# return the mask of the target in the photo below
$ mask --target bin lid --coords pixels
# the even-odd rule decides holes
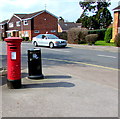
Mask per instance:
[[[40,51],[42,49],[38,48],[33,48],[35,49],[30,49],[27,51]]]

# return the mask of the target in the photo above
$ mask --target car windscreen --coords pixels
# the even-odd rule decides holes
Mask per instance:
[[[40,35],[36,36],[38,38],[42,38],[42,37],[41,33]]]
[[[49,39],[59,39],[57,36],[53,35],[47,35],[45,36]]]

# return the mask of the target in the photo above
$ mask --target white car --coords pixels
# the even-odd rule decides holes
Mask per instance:
[[[39,34],[41,35],[36,35],[38,36],[34,37],[33,36],[32,43],[35,47],[38,46],[49,46],[50,48],[57,47],[65,47],[67,44],[66,40],[59,39],[58,37],[52,34]]]

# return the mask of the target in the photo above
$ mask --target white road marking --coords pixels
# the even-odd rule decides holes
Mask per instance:
[[[63,50],[51,49],[51,50],[59,52],[71,52],[69,51]]]
[[[114,58],[118,58],[114,56],[103,55],[99,55],[98,56],[103,57]]]

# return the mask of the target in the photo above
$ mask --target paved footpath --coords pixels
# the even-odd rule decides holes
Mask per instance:
[[[32,80],[27,78],[27,69],[23,69],[22,72],[22,87],[23,88],[14,90],[15,89],[8,89],[6,85],[6,77],[3,77],[2,94],[2,116],[5,117],[117,117],[118,115],[118,72],[116,71],[106,69],[98,68],[82,65],[74,64],[70,64],[72,65],[67,64],[65,67],[64,65],[58,66],[43,66],[43,73],[45,77],[45,79],[41,80]]]
[[[2,80],[0,88],[1,88],[1,96],[0,107],[1,111],[0,112],[0,116],[5,117],[118,117],[118,71],[116,70],[106,69],[98,67],[86,66],[88,65],[70,63],[70,64],[63,65],[57,66],[47,66],[43,65],[43,73],[45,77],[45,79],[41,80],[32,80],[27,78],[28,74],[27,68],[22,68],[22,88],[20,89],[8,89],[6,83],[6,75],[2,76]],[[106,46],[106,50],[110,51],[117,52],[119,48],[115,48],[107,47]],[[68,44],[68,47],[86,48],[83,46]],[[92,51],[93,50],[97,47],[93,46],[87,46],[88,49],[89,47]],[[102,46],[100,50],[105,50]],[[97,45],[98,51],[99,49]]]

